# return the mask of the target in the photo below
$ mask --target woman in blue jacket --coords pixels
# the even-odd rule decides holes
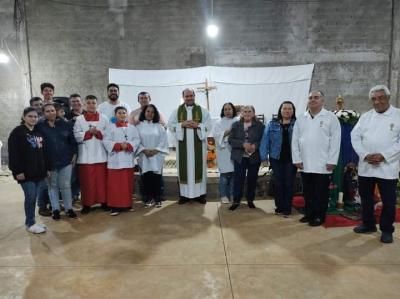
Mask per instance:
[[[293,187],[296,173],[296,169],[292,163],[291,150],[291,141],[294,124],[296,120],[294,104],[290,101],[284,101],[279,108],[277,118],[272,119],[264,131],[260,147],[260,155],[262,161],[269,161],[270,165],[272,168],[275,181],[275,204],[276,206],[275,213],[281,215],[282,213],[285,217],[289,217],[291,213],[292,200],[293,194]]]

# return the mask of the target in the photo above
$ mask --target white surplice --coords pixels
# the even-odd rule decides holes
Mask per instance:
[[[104,115],[100,114],[98,121],[86,121],[84,115],[77,116],[74,126],[74,134],[75,138],[78,143],[78,155],[77,164],[90,164],[103,163],[107,161],[107,154],[101,140],[100,140],[93,136],[92,139],[84,140],[85,133],[90,130],[90,128],[94,127],[101,132],[103,138],[109,121]]]
[[[118,127],[113,123],[109,123],[108,127],[107,127],[103,141],[104,146],[108,154],[107,168],[114,169],[133,168],[135,164],[134,161],[134,157],[135,153],[138,149],[140,144],[140,140],[138,132],[135,126],[129,124],[127,127]],[[115,152],[113,149],[116,143],[122,143],[127,142],[132,146],[133,150],[132,152],[127,151],[123,151]]]
[[[217,151],[217,163],[220,173],[228,173],[234,171],[234,165],[231,159],[231,147],[229,143],[228,144],[228,139],[229,135],[224,136],[224,132],[229,129],[230,129],[233,123],[239,120],[239,117],[229,118],[224,117],[218,120],[214,126],[212,134],[215,140]]]
[[[168,144],[167,135],[165,128],[159,123],[155,123],[147,121],[141,121],[136,127],[139,133],[140,139],[139,157],[138,161],[143,173],[150,171],[158,174],[162,174],[162,172],[165,156],[169,152],[168,148]],[[158,153],[151,157],[146,157],[143,151],[145,149],[154,149],[158,151]]]
[[[200,196],[206,194],[207,170],[207,136],[211,129],[211,119],[208,111],[201,106],[202,114],[202,121],[197,129],[186,129],[187,166],[187,184],[180,183],[180,195],[189,198],[195,198]],[[177,158],[176,158],[178,174],[179,177],[179,149],[178,142],[184,140],[184,129],[178,121],[177,109],[172,113],[168,122],[168,127],[175,138],[177,142],[176,152]],[[202,181],[199,183],[195,183],[195,165],[194,142],[194,134],[196,134],[202,142],[203,158],[203,166]],[[185,106],[187,113],[187,120],[192,120],[192,114],[193,106]]]

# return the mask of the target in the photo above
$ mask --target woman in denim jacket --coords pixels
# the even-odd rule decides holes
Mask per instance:
[[[292,164],[291,149],[291,141],[294,124],[296,120],[294,104],[290,101],[284,101],[279,108],[277,117],[270,121],[264,132],[261,142],[260,149],[260,156],[262,161],[269,161],[273,171],[275,182],[275,204],[276,206],[275,213],[279,215],[283,214],[286,218],[290,216],[292,203],[293,192],[293,188],[296,172],[296,167]]]

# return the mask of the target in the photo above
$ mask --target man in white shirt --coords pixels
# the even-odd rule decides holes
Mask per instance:
[[[324,223],[329,199],[329,192],[330,176],[337,163],[340,151],[341,129],[340,124],[335,114],[323,108],[324,102],[324,94],[320,91],[313,91],[309,94],[308,101],[308,111],[297,117],[293,130],[292,141],[292,155],[293,163],[302,173],[303,190],[305,201],[305,215],[299,222],[307,223],[311,226],[318,226]]]
[[[380,221],[381,242],[386,243],[393,243],[394,224],[396,212],[396,187],[399,173],[400,145],[400,110],[389,104],[390,94],[389,89],[383,85],[377,85],[370,90],[369,97],[374,108],[362,115],[357,124],[351,133],[351,139],[353,147],[359,156],[358,178],[359,186],[359,191],[362,203],[362,224],[354,228],[354,233],[366,233],[377,232],[374,214],[374,194],[375,186],[377,183],[383,205]]]
[[[119,87],[116,83],[111,83],[107,85],[107,89],[108,101],[101,103],[98,107],[98,112],[106,116],[110,121],[111,122],[115,122],[115,111],[114,113],[115,108],[121,106],[126,108],[128,114],[130,113],[130,109],[129,105],[119,100]]]

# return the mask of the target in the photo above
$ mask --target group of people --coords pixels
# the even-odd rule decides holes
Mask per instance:
[[[299,221],[316,227],[324,223],[328,205],[330,177],[338,161],[341,141],[341,128],[337,116],[324,108],[324,94],[319,90],[310,92],[308,99],[308,110],[297,115],[295,105],[290,101],[282,102],[275,117],[266,126],[257,119],[254,107],[250,105],[243,106],[239,114],[235,105],[229,102],[223,105],[219,119],[213,127],[209,112],[195,102],[195,90],[185,89],[182,93],[183,103],[173,112],[167,121],[154,105],[150,104],[151,98],[148,92],[138,93],[139,108],[131,111],[129,106],[119,100],[119,86],[112,83],[107,86],[108,101],[99,105],[96,97],[92,95],[86,96],[83,105],[79,94],[70,95],[70,112],[64,115],[60,106],[52,101],[54,86],[45,82],[41,87],[43,98],[31,98],[31,107],[24,109],[22,123],[12,131],[9,138],[9,166],[16,180],[20,183],[25,194],[26,225],[29,232],[40,233],[46,230],[45,225],[35,224],[35,202],[38,197],[39,213],[44,216],[50,214],[56,220],[60,219],[59,193],[63,199],[65,212],[71,218],[77,217],[72,208],[72,201],[80,187],[83,214],[90,213],[92,205],[99,204],[113,215],[132,208],[132,197],[134,181],[134,167],[137,162],[141,173],[143,200],[147,207],[162,205],[161,194],[163,183],[162,175],[164,158],[168,151],[167,128],[176,140],[177,169],[180,193],[178,204],[184,204],[190,200],[206,204],[207,168],[207,137],[213,135],[217,149],[217,162],[220,174],[219,191],[221,202],[230,205],[229,210],[234,211],[239,207],[245,188],[248,207],[255,208],[254,202],[259,169],[262,162],[269,164],[275,177],[275,213],[287,218],[292,214],[293,187],[296,174],[300,170],[305,200],[305,215]],[[375,184],[379,187],[383,203],[380,225],[382,242],[389,243],[393,241],[397,181],[399,172],[400,146],[400,110],[389,105],[390,93],[386,86],[379,85],[372,88],[369,95],[374,108],[362,116],[351,134],[353,147],[359,156],[359,188],[362,201],[362,224],[353,230],[357,233],[367,233],[376,231],[373,196]],[[43,205],[46,193],[50,198],[52,210],[49,214]]]

